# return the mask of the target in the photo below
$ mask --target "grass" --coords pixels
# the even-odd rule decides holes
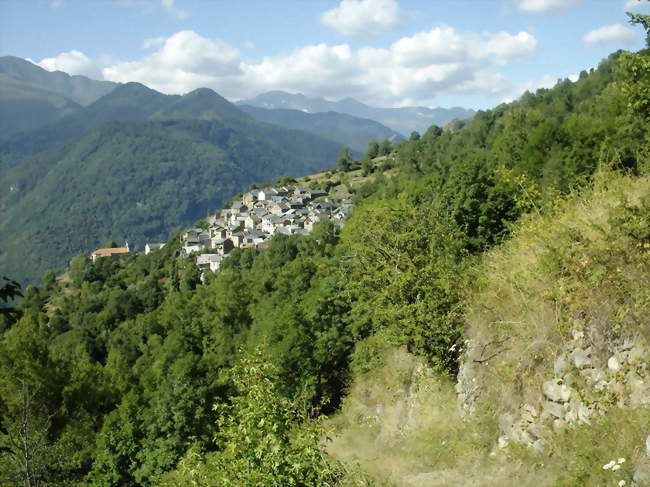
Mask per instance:
[[[611,177],[607,184],[598,185],[584,196],[564,202],[552,214],[525,222],[515,233],[515,238],[488,254],[473,277],[474,286],[467,296],[467,336],[474,344],[474,360],[485,360],[475,371],[487,401],[501,404],[496,414],[527,402],[533,404],[539,400],[539,383],[552,377],[553,363],[564,342],[576,331],[588,330],[592,335],[601,338],[601,347],[594,346],[592,359],[600,366],[607,362],[607,344],[626,337],[647,342],[650,337],[650,243],[650,178]]]
[[[602,405],[604,414],[591,418],[591,425],[573,425],[560,429],[547,438],[547,448],[542,452],[511,442],[506,447],[498,447],[498,417],[527,403],[537,406],[541,399],[541,383],[552,377],[555,358],[574,331],[585,331],[600,339],[594,343],[593,361],[605,368],[611,343],[628,338],[645,345],[647,362],[650,328],[650,178],[601,173],[591,189],[557,204],[556,208],[544,216],[537,215],[520,224],[509,241],[487,253],[467,278],[468,288],[465,298],[466,335],[473,343],[471,356],[464,357],[472,366],[479,389],[475,411],[470,415],[461,414],[453,381],[430,370],[423,361],[400,349],[386,349],[382,365],[356,377],[340,413],[331,420],[339,432],[328,451],[333,457],[358,464],[366,472],[389,486],[409,487],[440,486],[549,486],[570,487],[618,485],[623,479],[629,487],[635,467],[646,461],[645,442],[650,432],[650,406],[618,407],[615,400]],[[626,458],[616,471],[602,467],[619,458]],[[584,399],[595,391],[579,390]],[[586,387],[577,380],[571,385],[578,389]]]

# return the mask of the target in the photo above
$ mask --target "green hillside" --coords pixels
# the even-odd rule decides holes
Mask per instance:
[[[129,240],[131,245],[142,247],[147,240],[167,239],[172,231],[203,217],[252,183],[273,180],[284,174],[306,174],[330,166],[338,153],[338,145],[308,134],[248,120],[245,126],[237,128],[215,121],[114,122],[96,129],[78,140],[25,161],[2,180],[7,184],[21,189],[6,194],[0,227],[0,263],[5,272],[23,279],[33,279],[49,268],[62,269],[74,254],[92,250],[108,239]]]
[[[650,50],[637,53],[617,52],[575,82],[561,80],[556,86],[480,113],[451,132],[432,127],[418,139],[394,143],[392,153],[367,165],[368,181],[355,191],[355,211],[342,229],[322,221],[309,236],[276,235],[266,250],[238,249],[202,284],[193,258],[178,256],[179,240],[173,237],[162,251],[94,263],[77,255],[63,276],[45,273],[41,285],[25,288],[15,321],[2,314],[0,358],[1,474],[10,479],[40,478],[45,485],[156,486],[448,486],[565,486],[642,485],[650,476],[648,428],[650,417],[649,290],[650,224]],[[153,151],[158,162],[191,151],[176,168],[217,156],[215,144],[238,164],[223,171],[247,170],[253,150],[269,165],[283,154],[305,155],[313,146],[294,146],[281,128],[265,125],[243,132],[214,121],[173,121],[112,124],[87,135],[68,150],[85,164],[54,165],[47,187],[64,192],[68,217],[104,178],[122,178],[110,208],[138,188],[138,201],[155,207],[163,188],[138,175],[138,162]],[[16,236],[43,215],[46,201],[30,191],[9,219]],[[167,192],[198,193],[189,168],[174,175],[188,184],[169,184]],[[64,219],[53,242],[73,241],[77,228]],[[100,212],[86,214],[85,225],[104,225]],[[120,220],[136,216],[134,207],[121,206]],[[79,177],[92,184],[63,185],[63,178]],[[149,222],[186,209],[173,205]],[[162,157],[170,142],[182,148]],[[388,159],[395,166],[389,173],[381,170]],[[20,269],[34,256],[22,253]],[[649,32],[650,17],[637,17]]]
[[[44,89],[18,80],[0,71],[0,136],[5,137],[16,132],[33,129],[39,126],[51,123],[80,109],[80,105],[63,96]]]
[[[17,133],[0,139],[0,152],[3,162],[1,170],[17,166],[25,158],[60,145],[82,135],[106,122],[115,121],[134,121],[145,120],[165,106],[173,103],[180,97],[164,95],[148,88],[138,83],[127,83],[120,86],[95,102],[60,119],[53,123],[38,128]]]

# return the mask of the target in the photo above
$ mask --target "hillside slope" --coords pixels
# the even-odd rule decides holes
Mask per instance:
[[[390,154],[363,162],[363,184],[356,187],[352,165],[341,164],[335,179],[354,194],[354,211],[341,230],[330,221],[319,222],[309,235],[274,235],[266,248],[233,249],[218,271],[201,277],[195,257],[179,255],[181,241],[173,237],[161,251],[93,261],[79,254],[61,277],[46,272],[39,286],[28,286],[14,316],[0,313],[0,446],[16,458],[25,453],[24,443],[12,441],[28,424],[36,434],[26,441],[40,477],[56,485],[248,485],[316,485],[351,486],[398,485],[416,487],[443,485],[576,487],[643,484],[650,474],[648,384],[650,153],[647,52],[614,54],[592,72],[479,114],[455,131],[429,130],[419,138],[395,143]],[[120,178],[110,205],[120,205],[118,215],[89,211],[82,220],[87,226],[132,218],[145,197],[196,191],[146,179],[147,171],[159,166],[192,185],[223,151],[220,167],[238,177],[228,161],[267,161],[248,152],[258,147],[283,164],[284,148],[307,155],[314,146],[296,147],[298,133],[253,121],[247,130],[238,130],[244,118],[228,126],[218,120],[124,122],[99,128],[68,151],[84,164],[62,163],[67,151],[40,159],[49,183],[40,194],[15,195],[12,231],[20,243],[46,242],[49,223],[58,227],[55,243],[76,242],[74,229],[64,227],[84,207],[96,208],[82,198],[111,178]],[[64,222],[51,221],[46,200],[65,186]],[[25,476],[24,468],[1,455],[0,475]],[[64,178],[77,179],[76,170],[93,184],[62,185]],[[152,152],[157,164],[138,165]],[[188,208],[171,206],[164,213],[179,214]],[[36,158],[24,162],[38,174]],[[27,265],[39,253],[20,256]]]
[[[329,450],[339,458],[359,460],[364,469],[390,485],[415,487],[456,485],[515,486],[623,485],[650,475],[650,450],[646,457],[646,438],[650,438],[650,265],[650,178],[634,178],[608,173],[600,175],[596,188],[559,205],[554,212],[543,217],[535,217],[520,226],[512,240],[486,254],[467,280],[473,282],[462,300],[466,313],[464,349],[457,384],[435,372],[426,362],[402,350],[386,351],[381,366],[358,377],[337,420],[341,433]],[[610,470],[601,467],[618,458],[625,458],[620,469]]]
[[[13,134],[0,140],[0,152],[3,162],[0,170],[7,169],[18,165],[25,158],[57,146],[82,135],[106,122],[117,121],[135,121],[144,120],[165,106],[171,104],[181,97],[173,95],[165,95],[150,89],[139,83],[127,83],[117,87],[108,94],[87,106],[68,115],[50,124],[34,129]]]
[[[28,83],[22,82],[4,73],[0,73],[0,137],[5,137],[13,133],[33,129],[53,122],[63,117],[79,110],[81,106],[73,101],[61,95]]]
[[[338,145],[303,132],[292,131],[250,120],[245,127],[237,128],[215,121],[115,122],[103,126],[64,147],[52,150],[26,161],[2,181],[18,189],[5,196],[0,227],[0,264],[5,271],[22,279],[33,279],[47,268],[61,269],[74,254],[91,250],[110,238],[128,239],[131,245],[142,247],[146,240],[166,239],[171,231],[198,219],[253,183],[273,180],[284,174],[304,175],[331,166],[339,149]]]

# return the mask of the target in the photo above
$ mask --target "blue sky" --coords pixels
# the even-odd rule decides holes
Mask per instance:
[[[637,50],[644,45],[640,28],[628,26],[625,10],[650,13],[649,0],[238,0],[0,0],[0,54],[27,58],[49,70],[59,69],[66,72],[122,82],[138,81],[165,93],[184,93],[205,85],[232,99],[247,98],[269,90],[282,90],[335,99],[351,96],[369,104],[381,106],[411,105],[484,108],[518,97],[524,90],[552,86],[557,78],[568,77],[594,65],[616,49]]]

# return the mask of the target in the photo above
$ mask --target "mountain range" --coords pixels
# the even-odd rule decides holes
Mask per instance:
[[[72,113],[78,112],[82,107],[90,104],[113,90],[119,84],[106,81],[98,81],[82,76],[72,76],[60,71],[50,72],[32,63],[20,58],[11,56],[2,56],[0,60],[0,135],[5,136],[20,131],[33,129],[51,123]]]
[[[330,111],[309,114],[307,108],[264,108],[233,104],[209,88],[201,88],[182,96],[162,94],[139,83],[115,84],[43,69],[24,59],[7,56],[0,59],[0,270],[16,279],[32,281],[47,268],[61,270],[73,255],[94,249],[109,239],[128,239],[133,247],[141,247],[146,241],[166,239],[172,232],[195,221],[254,183],[270,182],[285,174],[299,176],[334,166],[339,149],[346,144],[358,155],[364,152],[370,139],[402,140],[402,134],[370,118]],[[344,110],[356,105],[358,114],[385,113],[351,100],[332,104]],[[255,100],[268,105],[269,97],[260,96]],[[321,99],[320,106],[330,108],[329,102]],[[407,113],[402,109],[396,109],[395,114]],[[313,98],[310,110],[317,108]]]
[[[259,95],[252,99],[239,101],[238,104],[270,109],[288,109],[297,110],[309,113],[328,112],[335,112],[376,121],[399,133],[409,135],[413,130],[423,133],[432,125],[443,126],[455,119],[466,119],[474,116],[474,110],[457,107],[449,108],[404,107],[398,108],[385,108],[373,107],[362,103],[352,98],[346,98],[342,100],[333,102],[322,98],[312,98],[299,94],[292,94],[281,91],[271,91]]]
[[[333,166],[341,145],[308,132],[288,129],[256,120],[210,89],[200,89],[183,96],[164,95],[137,83],[128,83],[119,86],[105,96],[49,125],[8,137],[0,147],[1,159],[12,161],[0,170],[0,266],[5,274],[23,281],[33,281],[46,269],[61,270],[75,254],[91,251],[109,239],[128,240],[132,247],[142,247],[146,241],[167,239],[170,233],[199,219],[254,183],[272,181],[285,174],[299,176]]]
[[[350,147],[355,152],[362,154],[367,150],[369,140],[386,138],[392,141],[404,140],[403,135],[373,120],[331,111],[315,113],[307,113],[300,110],[279,108],[270,109],[247,105],[239,105],[240,109],[257,119],[282,126],[288,128],[304,130],[318,134],[324,137]]]

